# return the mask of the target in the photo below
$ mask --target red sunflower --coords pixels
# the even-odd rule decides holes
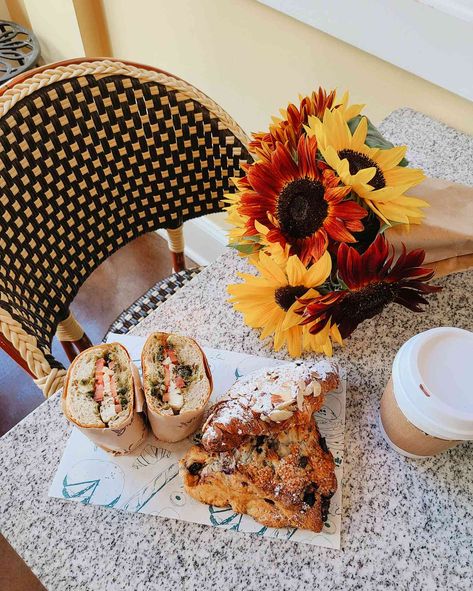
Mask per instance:
[[[356,249],[345,244],[340,245],[337,255],[338,275],[348,289],[329,293],[310,300],[300,301],[303,306],[298,312],[304,317],[302,324],[310,324],[309,333],[316,334],[323,330],[326,325],[337,324],[342,338],[348,337],[361,322],[378,314],[390,303],[398,303],[415,312],[423,311],[422,305],[429,304],[423,295],[439,291],[440,287],[426,284],[433,276],[435,272],[421,266],[425,257],[425,251],[419,248],[408,253],[405,247],[395,263],[393,250],[383,235],[379,235],[364,253],[360,254]]]
[[[263,160],[268,161],[277,144],[281,143],[287,146],[291,152],[295,151],[297,147],[299,139],[304,130],[302,126],[308,124],[309,116],[322,117],[326,109],[331,109],[334,105],[336,93],[335,90],[328,92],[320,86],[318,91],[313,91],[310,96],[303,97],[298,108],[293,103],[289,104],[286,111],[281,111],[284,115],[284,119],[275,121],[270,127],[269,132],[252,133],[253,139],[249,145],[251,151],[255,153]]]
[[[242,192],[238,212],[248,218],[246,224],[246,235],[250,236],[256,234],[255,221],[267,227],[269,231],[265,238],[270,242],[279,242],[284,249],[287,243],[290,247],[290,254],[297,254],[304,264],[318,260],[326,249],[330,240],[336,242],[357,242],[352,233],[363,231],[363,225],[361,221],[368,213],[354,201],[344,200],[350,191],[349,187],[339,186],[340,180],[333,172],[317,162],[317,144],[314,137],[301,136],[297,145],[297,154],[294,158],[287,147],[279,142],[268,161],[259,161],[246,168],[246,177],[239,182],[239,187]]]

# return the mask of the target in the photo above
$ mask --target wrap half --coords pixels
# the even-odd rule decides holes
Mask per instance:
[[[204,410],[212,391],[213,385],[211,373],[205,354],[198,344],[191,338],[163,332],[155,332],[149,336],[142,350],[142,372],[148,419],[154,434],[158,439],[168,442],[176,442],[186,438],[198,429],[203,419]]]
[[[117,342],[92,347],[78,355],[71,364],[67,373],[61,401],[63,412],[67,419],[74,424],[99,447],[115,455],[127,454],[137,448],[147,436],[148,428],[143,414],[144,398],[137,368],[133,365],[126,349]]]

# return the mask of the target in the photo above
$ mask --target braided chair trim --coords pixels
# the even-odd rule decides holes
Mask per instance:
[[[4,116],[16,103],[42,88],[56,82],[87,75],[101,76],[116,75],[121,75],[133,77],[145,82],[156,82],[172,90],[179,91],[188,97],[201,103],[211,113],[223,123],[225,127],[233,133],[244,145],[248,145],[249,139],[243,130],[230,115],[209,97],[185,81],[160,71],[144,69],[118,61],[106,60],[86,62],[65,65],[40,71],[25,80],[6,90],[0,97],[0,117]]]
[[[39,386],[46,398],[48,398],[63,386],[66,371],[62,368],[52,368],[46,358],[42,350],[37,347],[37,342],[35,337],[26,333],[19,322],[12,318],[7,310],[0,308],[0,330],[7,340],[8,339],[26,362],[31,372],[36,376],[35,383]]]

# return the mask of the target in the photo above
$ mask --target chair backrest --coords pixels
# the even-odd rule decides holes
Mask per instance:
[[[0,335],[15,347],[35,377],[46,377],[48,363],[52,369],[61,367],[50,355],[51,342],[57,326],[67,315],[70,303],[89,274],[112,253],[141,234],[161,228],[177,228],[186,220],[221,210],[223,194],[232,190],[231,178],[240,176],[241,165],[251,159],[246,148],[248,138],[232,118],[208,97],[184,81],[157,69],[108,59],[90,61],[74,60],[31,71],[12,80],[0,89]]]

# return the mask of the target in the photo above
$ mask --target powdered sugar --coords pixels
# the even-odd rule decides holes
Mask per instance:
[[[288,419],[296,409],[302,410],[303,397],[320,393],[320,385],[316,380],[323,379],[329,372],[334,370],[334,366],[331,362],[322,361],[316,365],[299,362],[285,364],[277,367],[263,368],[247,375],[236,382],[228,391],[226,402],[216,407],[207,422],[212,418],[217,425],[228,425],[234,421],[244,421],[254,413],[259,414],[262,420],[267,421],[281,422]],[[208,439],[216,433],[208,433],[212,427],[204,428]]]

